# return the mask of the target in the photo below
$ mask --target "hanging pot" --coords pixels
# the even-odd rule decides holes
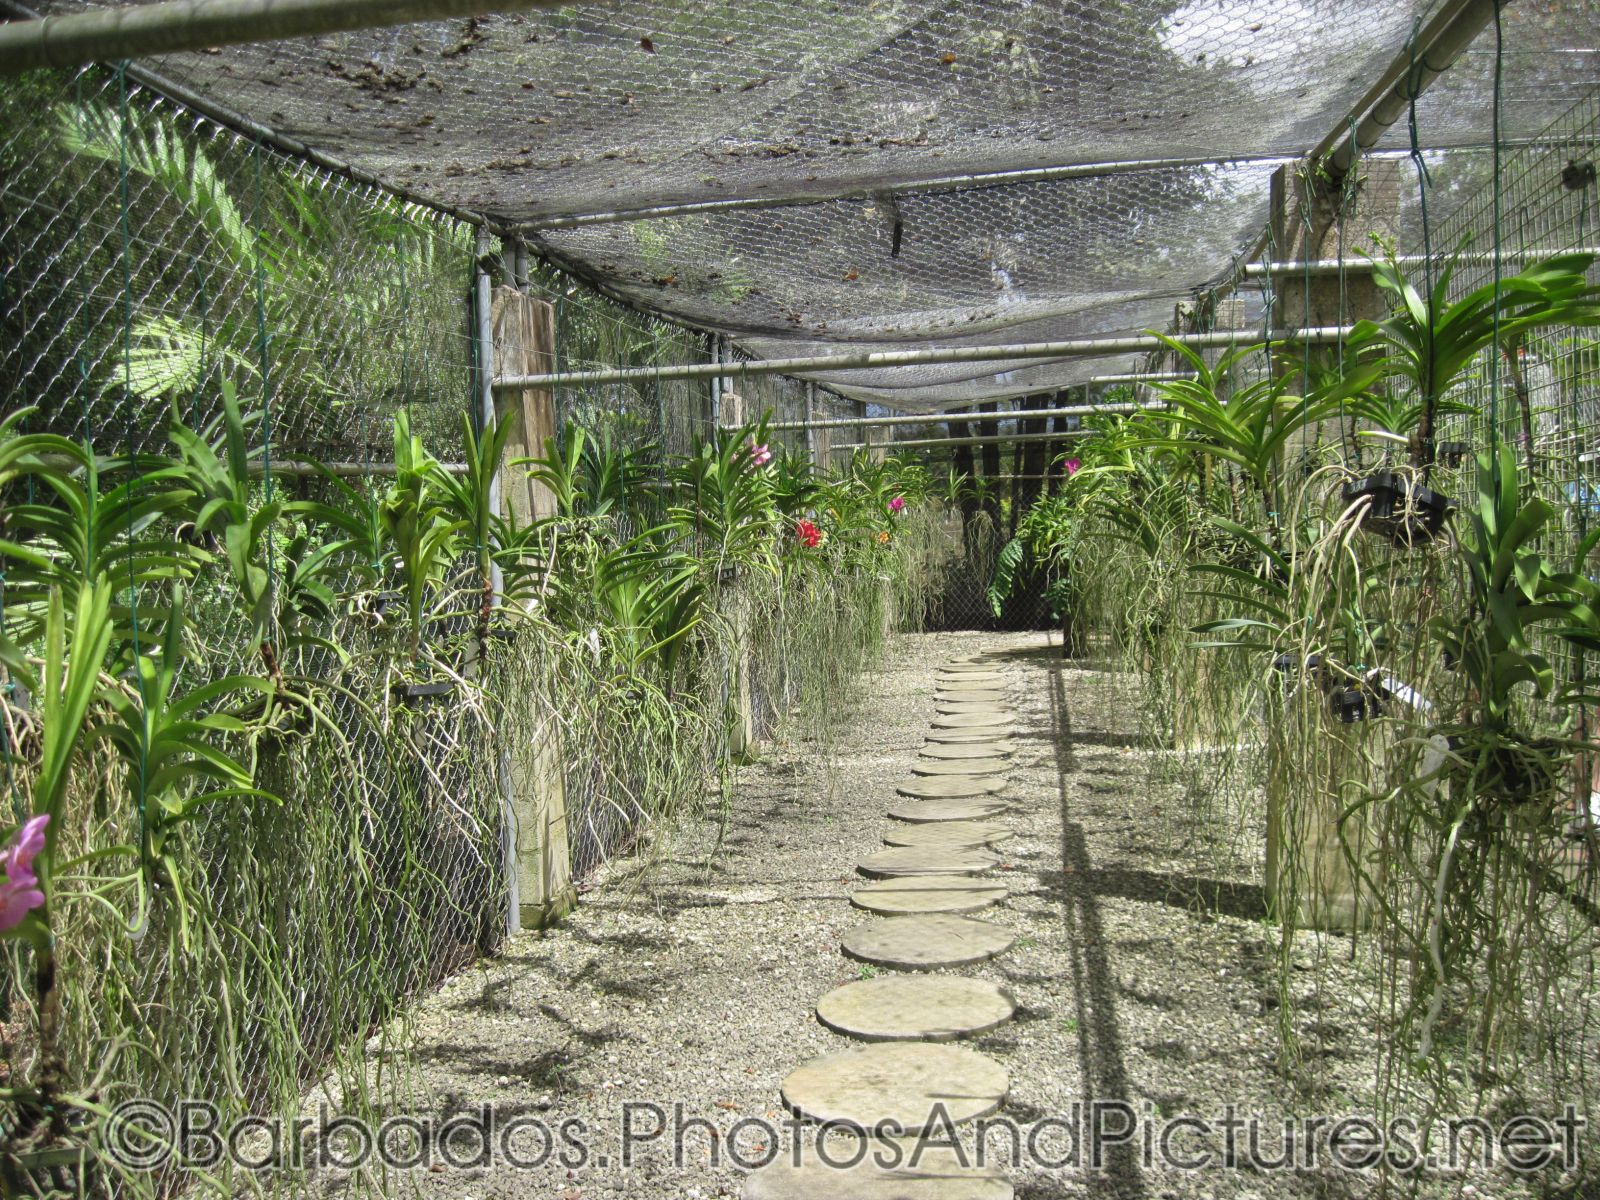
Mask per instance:
[[[1361,519],[1362,527],[1381,534],[1399,546],[1428,541],[1437,535],[1451,507],[1448,497],[1412,481],[1407,475],[1391,471],[1382,471],[1344,485],[1341,498],[1347,508],[1363,500],[1368,501]]]

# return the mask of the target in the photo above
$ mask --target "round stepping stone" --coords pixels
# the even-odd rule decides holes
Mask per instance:
[[[873,878],[938,874],[971,874],[988,870],[999,863],[998,857],[985,849],[929,846],[899,846],[873,853],[857,864],[858,873]]]
[[[932,876],[903,876],[882,880],[857,889],[850,897],[852,904],[861,909],[885,915],[912,915],[932,913],[969,913],[979,911],[1005,899],[1009,889],[999,882],[959,875]]]
[[[998,664],[992,662],[976,661],[953,662],[942,663],[937,669],[940,673],[955,674],[968,674],[972,673],[989,674],[1000,674]]]
[[[954,760],[993,757],[1004,757],[1013,753],[1012,747],[993,740],[989,741],[954,744],[935,743],[926,745],[921,749],[920,754],[927,758]]]
[[[954,744],[995,741],[1006,736],[1006,730],[980,729],[963,730],[931,729],[926,736],[927,742]]]
[[[1011,717],[1005,714],[968,713],[961,713],[936,716],[931,724],[937,728],[996,728],[1010,725]]]
[[[1006,704],[989,701],[971,702],[945,702],[936,702],[935,710],[938,715],[948,715],[964,713],[986,713],[1010,716],[1014,711]]]
[[[818,1001],[816,1013],[822,1024],[839,1033],[868,1042],[907,1041],[943,1042],[978,1035],[1003,1025],[1015,1012],[1015,1002],[1001,986],[986,980],[956,976],[892,976],[849,983],[828,993]]]
[[[1006,691],[977,687],[969,689],[940,689],[935,692],[935,703],[1002,703],[1006,701],[1007,695]]]
[[[940,799],[957,799],[968,800],[978,797],[988,797],[1004,789],[1006,783],[1001,779],[989,780],[978,778],[917,778],[898,785],[896,791],[901,795],[923,800]],[[998,807],[1005,807],[1005,801],[985,799],[982,804]]]
[[[936,679],[936,690],[942,690],[952,685],[967,686],[982,684],[986,690],[997,690],[1002,688],[1005,682],[1002,676],[995,674],[966,674],[955,676],[941,676]]]
[[[919,775],[985,776],[995,774],[1002,774],[1010,769],[1011,765],[1005,758],[986,757],[982,759],[954,761],[919,758],[912,766],[913,773]]]
[[[886,1042],[822,1056],[793,1071],[782,1083],[783,1102],[798,1116],[867,1131],[890,1119],[909,1137],[942,1123],[939,1109],[953,1123],[969,1122],[997,1111],[1009,1088],[1009,1075],[999,1063],[966,1047],[920,1042]]]
[[[891,968],[906,970],[924,970],[982,962],[1002,954],[1012,945],[1014,938],[1010,930],[994,923],[963,916],[943,914],[890,917],[858,926],[847,932],[842,941],[842,950],[847,957]]]
[[[945,822],[923,822],[891,828],[885,833],[884,842],[891,846],[936,846],[956,848],[984,847],[1013,836],[1013,830],[1008,826],[990,821],[962,820]]]
[[[947,1147],[923,1145],[913,1167],[914,1143],[900,1145],[898,1151],[881,1152],[848,1144],[827,1151],[827,1161],[820,1161],[817,1153],[807,1153],[798,1167],[787,1154],[745,1177],[742,1200],[1014,1200],[1014,1188],[992,1167],[972,1166],[970,1151],[965,1160]]]

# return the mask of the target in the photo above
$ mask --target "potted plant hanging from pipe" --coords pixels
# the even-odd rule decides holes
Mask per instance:
[[[1547,866],[1550,846],[1561,842],[1570,799],[1572,756],[1585,745],[1568,735],[1532,732],[1549,721],[1548,705],[1570,712],[1596,699],[1558,681],[1555,665],[1541,646],[1561,641],[1592,651],[1600,649],[1600,618],[1585,564],[1600,537],[1600,529],[1579,543],[1570,571],[1557,571],[1539,548],[1557,514],[1543,498],[1521,495],[1527,485],[1511,446],[1478,457],[1476,506],[1464,516],[1459,558],[1466,608],[1431,620],[1429,638],[1456,663],[1465,685],[1452,717],[1427,726],[1423,769],[1384,802],[1401,804],[1403,819],[1413,827],[1412,843],[1427,847],[1414,864],[1427,875],[1428,912],[1415,949],[1421,973],[1411,1013],[1422,1058],[1430,1055],[1448,989],[1471,972],[1480,946],[1501,944],[1497,924],[1519,922],[1541,892],[1577,904],[1569,884]]]
[[[1527,335],[1550,326],[1600,325],[1600,289],[1586,279],[1594,255],[1582,253],[1557,255],[1509,278],[1486,284],[1452,303],[1449,299],[1456,262],[1445,265],[1425,297],[1405,276],[1392,253],[1373,264],[1373,280],[1394,298],[1395,314],[1382,322],[1358,321],[1348,343],[1352,364],[1381,364],[1383,377],[1402,380],[1405,391],[1397,398],[1366,394],[1352,400],[1352,410],[1378,427],[1378,435],[1406,441],[1413,471],[1385,470],[1346,483],[1341,498],[1364,526],[1403,546],[1431,540],[1442,528],[1451,500],[1430,487],[1430,473],[1440,455],[1434,432],[1440,414],[1463,411],[1450,400],[1450,392],[1485,349],[1503,354],[1512,365]],[[1528,408],[1524,402],[1524,438],[1532,455]]]

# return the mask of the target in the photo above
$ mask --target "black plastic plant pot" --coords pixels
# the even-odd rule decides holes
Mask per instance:
[[[1276,656],[1273,662],[1274,669],[1284,674],[1298,670],[1302,665],[1301,658],[1297,655],[1285,653]],[[1303,666],[1308,673],[1318,673],[1321,665],[1321,656],[1313,654],[1307,657],[1304,661]]]
[[[1406,476],[1395,472],[1383,471],[1345,485],[1342,494],[1343,503],[1348,507],[1362,500],[1367,500],[1362,526],[1381,534],[1398,545],[1429,541],[1437,535],[1452,504],[1447,496],[1415,483]]]
[[[413,706],[431,700],[450,696],[455,691],[455,682],[450,680],[439,680],[430,682],[408,683],[397,683],[394,687],[394,693],[401,702]]]
[[[1360,687],[1345,686],[1332,689],[1329,693],[1329,701],[1333,714],[1341,723],[1350,724],[1361,722],[1378,715],[1379,709],[1376,699]]]
[[[1443,441],[1438,444],[1436,449],[1438,460],[1446,466],[1452,468],[1459,468],[1464,462],[1471,449],[1470,444],[1464,441]]]

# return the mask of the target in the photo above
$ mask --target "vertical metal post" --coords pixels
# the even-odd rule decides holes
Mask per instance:
[[[520,238],[513,243],[512,273],[513,277],[513,286],[525,293],[531,290],[530,263],[530,258],[526,243]]]
[[[718,373],[711,378],[711,402],[710,423],[713,431],[720,429],[722,383],[722,375]],[[718,335],[711,335],[710,342],[711,363],[719,368],[722,363],[722,338]]]
[[[480,230],[476,239],[474,289],[474,348],[478,371],[472,404],[477,414],[480,438],[488,438],[495,427],[496,415],[493,382],[496,369],[492,322],[492,285],[488,269],[492,243],[487,231]],[[503,868],[507,889],[506,934],[513,935],[521,929],[518,874],[515,797],[509,748],[501,745],[496,756],[496,774],[502,802],[501,844]],[[492,510],[499,514],[501,503],[499,472],[496,472],[490,486],[489,502]],[[494,595],[497,604],[503,592],[503,578],[498,563],[491,566]]]
[[[814,469],[817,465],[815,430],[814,426],[815,412],[816,386],[814,382],[807,382],[805,386],[805,432],[807,456]]]

